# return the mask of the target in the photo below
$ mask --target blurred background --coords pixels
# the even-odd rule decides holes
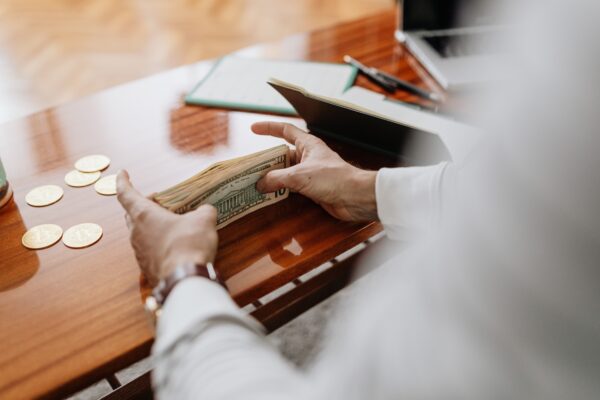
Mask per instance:
[[[178,66],[209,58],[217,57],[254,43],[274,40],[290,34],[319,28],[354,19],[393,7],[395,0],[112,0],[0,0],[0,123],[110,87]]]

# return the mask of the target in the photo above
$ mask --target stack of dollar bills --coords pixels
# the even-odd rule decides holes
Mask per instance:
[[[204,204],[211,204],[217,208],[217,228],[221,228],[238,219],[256,210],[275,203],[288,197],[289,192],[286,188],[270,193],[259,193],[256,188],[256,182],[269,171],[288,167],[290,163],[289,147],[285,144],[237,158],[216,163],[188,179],[168,189],[153,195],[153,200],[167,209],[176,213],[181,214],[194,210]]]

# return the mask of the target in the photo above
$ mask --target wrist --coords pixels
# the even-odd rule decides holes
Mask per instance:
[[[364,170],[356,168],[356,170],[352,175],[350,188],[351,192],[350,199],[353,208],[359,210],[361,220],[377,220],[377,207],[375,186],[376,182],[377,171]]]
[[[166,257],[161,268],[159,279],[163,279],[168,276],[179,266],[187,264],[201,264],[205,265],[214,261],[214,257],[209,256],[205,253],[200,251],[196,251],[194,252],[176,252],[170,256]]]
[[[153,317],[155,323],[161,312],[162,307],[169,295],[178,284],[184,280],[191,277],[203,277],[220,285],[227,290],[225,283],[220,278],[211,261],[205,264],[188,263],[179,265],[168,275],[159,281],[158,285],[152,290],[152,294],[145,299],[145,308]]]

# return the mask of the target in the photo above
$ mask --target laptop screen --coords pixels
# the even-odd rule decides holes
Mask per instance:
[[[490,25],[494,23],[495,18],[489,11],[494,0],[399,0],[404,3],[403,8],[404,19],[403,20],[403,30],[408,31],[433,30],[440,30],[471,26],[475,26]]]

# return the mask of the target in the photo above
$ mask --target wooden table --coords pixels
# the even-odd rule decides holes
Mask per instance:
[[[248,128],[255,121],[269,119],[291,121],[302,126],[300,119],[186,106],[180,98],[210,69],[213,60],[187,66],[109,90],[11,122],[0,127],[0,153],[14,191],[14,201],[0,210],[0,398],[60,397],[76,391],[146,356],[153,341],[153,332],[143,308],[139,271],[130,245],[122,210],[115,197],[99,196],[91,187],[75,189],[65,186],[63,178],[80,156],[98,153],[107,154],[113,160],[106,173],[113,173],[122,168],[128,169],[134,183],[143,193],[150,193],[172,185],[216,161],[244,154],[280,143],[279,139],[254,136]],[[287,200],[259,211],[221,230],[217,266],[226,280],[232,296],[242,306],[255,300],[365,240],[381,230],[379,223],[356,224],[340,222],[328,216],[319,206],[299,195],[293,195]],[[340,62],[346,53],[422,86],[436,87],[431,79],[393,38],[394,16],[392,11],[328,29],[289,37],[278,42],[244,49],[238,54],[251,57]],[[30,227],[43,223],[57,223],[65,229],[80,222],[96,222],[104,228],[104,236],[95,246],[79,250],[68,249],[61,243],[40,251],[25,250],[20,243],[22,234]],[[43,208],[29,207],[23,199],[30,189],[42,184],[57,184],[64,187],[65,197],[56,204]],[[331,142],[343,155],[362,166],[372,168],[389,165],[392,161]],[[373,88],[364,78],[359,77],[357,84]],[[398,93],[399,98],[414,101],[419,99]],[[269,315],[263,312],[259,317],[267,320]]]

